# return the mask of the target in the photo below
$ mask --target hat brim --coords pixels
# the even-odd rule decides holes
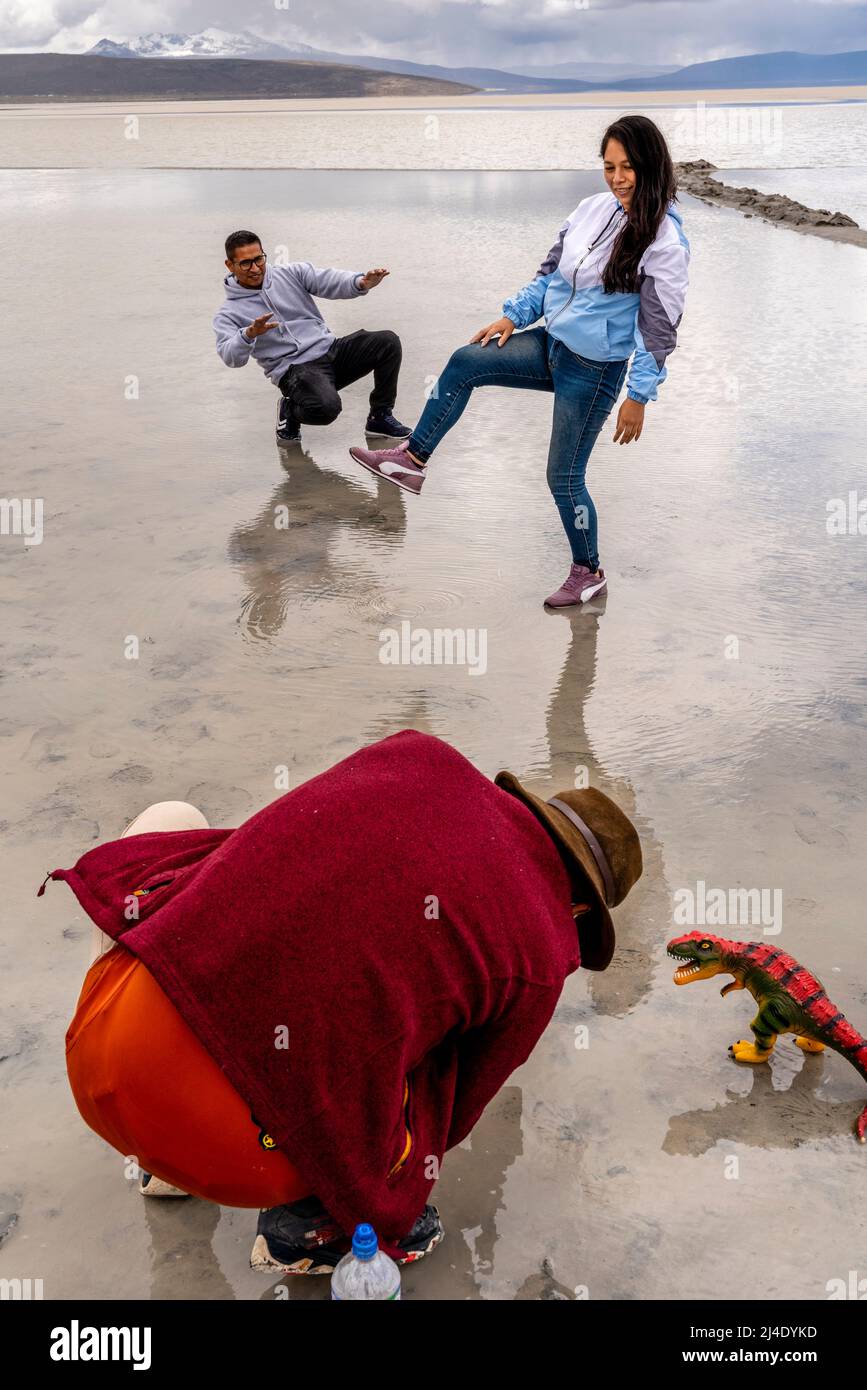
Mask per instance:
[[[575,918],[582,966],[593,971],[604,971],[611,962],[616,944],[613,920],[607,905],[605,886],[600,869],[587,842],[572,822],[557,809],[525,788],[514,774],[504,770],[494,777],[495,785],[516,797],[535,815],[554,840],[569,875],[575,902],[588,900],[590,911]]]

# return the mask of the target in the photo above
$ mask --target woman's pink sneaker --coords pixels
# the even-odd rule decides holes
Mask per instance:
[[[601,567],[596,575],[586,566],[577,565],[573,563],[568,576],[560,588],[552,594],[544,601],[546,606],[559,607],[581,604],[605,591],[608,582]]]
[[[424,468],[420,466],[408,455],[406,443],[388,449],[370,450],[360,447],[351,447],[349,451],[352,458],[367,470],[375,475],[393,483],[404,490],[419,495],[425,478]]]

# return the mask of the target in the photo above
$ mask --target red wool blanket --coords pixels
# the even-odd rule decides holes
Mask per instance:
[[[565,978],[580,965],[568,877],[552,840],[526,807],[479,773],[461,754],[437,738],[406,731],[363,749],[262,809],[237,829],[143,834],[106,843],[87,852],[71,870],[56,870],[100,929],[140,957],[250,1107],[345,1231],[370,1220],[390,1254],[422,1211],[446,1151],[463,1140],[512,1071],[526,1060],[553,1013]],[[409,1081],[410,1156],[389,1178],[405,1147],[404,1080]],[[138,904],[139,920],[128,920],[129,903]]]

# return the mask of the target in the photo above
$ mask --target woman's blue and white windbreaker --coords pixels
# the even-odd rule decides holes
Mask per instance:
[[[601,274],[627,214],[610,191],[583,199],[569,217],[536,274],[536,278],[503,304],[503,312],[520,328],[528,327],[544,315],[547,331],[580,356],[595,361],[625,360],[634,354],[627,380],[627,396],[642,403],[656,399],[657,386],[666,378],[665,358],[675,349],[688,283],[689,244],[683,232],[681,215],[671,203],[654,240],[639,262],[639,292],[605,294]]]

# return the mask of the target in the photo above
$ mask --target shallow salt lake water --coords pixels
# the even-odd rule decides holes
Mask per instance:
[[[867,162],[867,101],[822,99],[806,90],[801,101],[771,90],[750,103],[733,91],[721,102],[719,92],[642,101],[641,93],[601,94],[597,105],[560,98],[440,98],[430,103],[418,98],[399,103],[368,99],[327,102],[153,102],[0,106],[0,167],[319,169],[591,170],[597,168],[600,136],[620,112],[641,111],[659,124],[677,161],[705,158],[723,167],[863,167]]]
[[[354,269],[387,264],[392,275],[365,299],[323,305],[334,331],[394,327],[405,344],[398,414],[412,423],[445,359],[531,277],[570,208],[602,185],[594,173],[29,171],[0,174],[9,234],[30,258],[2,281],[5,495],[44,498],[43,544],[0,535],[4,600],[3,809],[6,854],[0,1079],[6,1116],[0,1168],[0,1277],[44,1277],[45,1296],[273,1298],[275,1286],[246,1268],[255,1214],[194,1204],[142,1203],[114,1154],[78,1119],[65,1078],[62,1040],[86,966],[89,924],[62,884],[33,896],[47,868],[68,865],[155,799],[196,801],[215,824],[235,825],[275,796],[275,769],[286,765],[293,786],[365,743],[410,726],[447,738],[489,775],[506,766],[549,795],[586,773],[636,820],[645,847],[645,877],[618,913],[618,955],[606,974],[572,976],[545,1037],[445,1166],[436,1194],[449,1234],[443,1248],[405,1276],[407,1298],[593,1297],[740,1297],[758,1261],[769,1297],[826,1298],[826,1282],[862,1265],[867,1223],[858,1197],[865,1159],[850,1132],[867,1087],[840,1057],[805,1058],[784,1039],[769,1070],[737,1069],[725,1049],[748,1030],[751,1000],[721,1000],[713,983],[677,992],[665,954],[676,892],[699,882],[782,891],[781,946],[811,967],[856,1026],[867,1030],[861,867],[865,834],[865,535],[828,535],[828,501],[866,487],[860,429],[867,259],[861,249],[807,238],[683,198],[693,277],[680,343],[639,445],[613,446],[611,420],[590,463],[610,595],[578,615],[545,613],[540,601],[564,575],[569,556],[544,479],[551,401],[536,393],[481,391],[435,457],[422,500],[374,482],[347,457],[365,420],[365,385],[348,388],[339,420],[282,457],[272,437],[278,395],[255,366],[228,372],[215,356],[209,320],[221,301],[222,237],[251,222],[271,252]],[[408,619],[416,627],[485,628],[488,670],[383,665],[380,634]],[[292,1298],[323,1297],[328,1287],[302,1281]],[[128,637],[139,638],[139,659],[124,659]]]

